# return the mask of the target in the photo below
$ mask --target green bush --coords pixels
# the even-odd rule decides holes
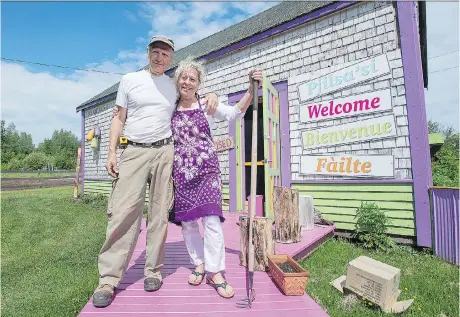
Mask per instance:
[[[23,160],[21,160],[15,157],[16,158],[11,159],[8,164],[4,164],[6,165],[8,170],[16,171],[22,169],[23,167]]]
[[[23,161],[23,168],[27,170],[37,170],[41,169],[50,163],[50,159],[46,154],[39,152],[33,152],[25,157]]]
[[[9,150],[3,150],[2,148],[1,159],[2,164],[5,164],[5,167],[16,155],[16,153]]]
[[[355,226],[355,232],[354,237],[358,239],[362,244],[364,248],[371,249],[379,249],[383,251],[387,251],[393,248],[395,245],[394,241],[386,234],[390,220],[382,210],[374,203],[365,203],[361,202],[361,206],[357,210],[355,218],[357,220]]]
[[[108,205],[108,196],[101,194],[86,194],[84,195],[79,195],[79,202],[85,204],[102,211],[106,210]]]
[[[53,155],[54,161],[54,166],[56,169],[63,170],[68,170],[75,169],[76,165],[76,159],[74,153],[67,151],[62,150],[56,154]]]
[[[439,152],[437,152],[433,161],[432,164],[433,184],[436,186],[459,187],[459,150],[458,145],[460,141],[458,132],[457,134],[453,134],[447,137]]]

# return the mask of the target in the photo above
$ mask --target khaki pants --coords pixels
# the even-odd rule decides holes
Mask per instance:
[[[173,196],[172,171],[174,152],[173,143],[161,146],[149,148],[145,147],[128,146],[122,153],[120,157],[119,172],[118,178],[114,180],[113,187],[108,206],[108,223],[105,242],[102,247],[98,258],[99,276],[99,284],[109,284],[117,288],[124,275],[138,239],[147,187],[147,179],[151,176],[148,216],[146,260],[144,271],[145,277],[154,277],[162,279],[161,272],[164,262],[164,246],[167,234],[168,218],[168,211],[172,208]]]

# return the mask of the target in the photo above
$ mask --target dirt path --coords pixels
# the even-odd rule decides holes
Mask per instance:
[[[61,186],[72,185],[74,181],[74,177],[70,177],[66,178],[28,178],[20,179],[16,178],[12,179],[4,178],[1,179],[1,191],[8,190],[16,190],[36,188]]]

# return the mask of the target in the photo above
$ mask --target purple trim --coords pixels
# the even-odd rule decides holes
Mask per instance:
[[[289,107],[288,96],[288,83],[286,82],[275,83],[274,86],[279,92],[280,129],[280,139],[281,147],[280,145],[281,156],[280,160],[281,168],[281,186],[290,188],[292,182],[291,175],[291,160],[290,155],[291,155],[290,132]]]
[[[235,208],[234,211],[238,210],[237,209],[237,196],[236,192],[237,188],[237,182],[236,171],[237,173],[236,164],[236,147],[231,151],[233,151],[234,161],[232,161],[232,158],[229,151],[229,164],[230,165],[229,172],[230,196],[235,200],[234,204]],[[228,95],[228,104],[233,107],[241,98],[244,94],[237,93],[233,93]],[[234,121],[229,123],[229,135],[234,139],[235,145],[237,141],[236,136],[236,122]],[[245,144],[244,137],[241,140],[241,149],[242,147],[241,156],[242,154],[241,161],[243,163],[242,170],[242,179],[245,179],[244,154],[243,150]],[[243,201],[242,204],[242,212],[245,212],[245,206],[244,201],[246,200],[245,195],[245,186],[243,183],[242,188],[242,193],[241,191]],[[244,134],[244,121],[242,121],[241,124],[240,132]],[[234,183],[231,182],[233,178]]]
[[[399,183],[413,183],[413,180],[407,179],[396,179],[390,180],[386,179],[364,180],[336,180],[329,179],[327,180],[293,180],[291,184],[360,184],[367,183],[365,184],[380,183],[386,183],[390,184]]]
[[[216,58],[254,43],[270,37],[309,22],[315,19],[317,19],[356,4],[359,1],[340,1],[314,11],[285,23],[269,29],[247,38],[204,56],[197,56],[202,60],[206,61],[207,60]],[[104,101],[101,99],[107,100],[108,95],[92,102],[87,105],[83,105],[77,108],[77,112],[90,106],[93,106]],[[176,67],[166,70],[165,74],[169,76],[171,74],[175,71]],[[116,94],[117,93],[112,93],[111,95]]]
[[[234,148],[229,150],[228,154],[229,156],[229,194],[230,198],[229,205],[229,212],[236,212],[237,207],[236,182],[236,148]],[[236,143],[236,131],[235,122],[229,122],[229,136],[233,138]]]
[[[344,2],[340,1],[319,9],[280,25],[273,28],[267,30],[231,45],[217,51],[201,57],[201,59],[207,60],[216,58],[254,43],[273,36],[280,33],[290,29],[294,28],[311,21],[312,20],[317,19],[330,14],[336,11],[341,10],[357,3],[357,1],[352,1]]]
[[[81,188],[82,194],[84,194],[84,190],[85,162],[85,112],[83,109],[81,112],[81,157],[80,166],[81,184]]]
[[[110,100],[115,99],[117,92],[114,92],[110,94],[95,100],[89,103],[85,104],[82,105],[76,108],[76,112],[78,113],[78,112],[88,108],[91,107],[92,107]]]
[[[244,183],[242,185],[242,196],[243,200],[242,207],[242,212],[246,212],[245,205],[245,201],[247,200],[246,185],[245,180],[246,176],[245,169],[246,171],[246,166],[244,165],[246,157],[245,156],[245,137],[241,137],[241,145],[242,149],[241,154],[241,160],[243,164],[242,169],[242,179]],[[244,136],[245,130],[245,123],[243,119],[241,122],[241,132]]]
[[[416,21],[416,11],[414,1],[408,2],[397,2],[397,17],[398,21],[403,65],[405,87],[407,108],[412,169],[412,175],[414,183],[415,219],[417,239],[417,245],[425,247],[431,247],[432,243],[430,211],[430,207],[428,189],[432,184],[432,176],[429,144],[424,93],[424,88],[422,67],[420,45],[418,29]]]

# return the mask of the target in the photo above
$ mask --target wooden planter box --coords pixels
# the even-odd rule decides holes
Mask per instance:
[[[268,259],[270,270],[271,275],[275,282],[281,289],[284,294],[290,296],[299,296],[304,294],[307,285],[307,281],[309,276],[309,272],[296,263],[289,255],[269,255]],[[297,272],[293,273],[285,273],[278,265],[286,262],[291,265],[291,267]]]

